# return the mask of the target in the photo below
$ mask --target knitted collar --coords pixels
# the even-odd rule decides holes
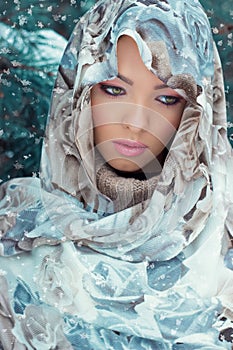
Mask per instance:
[[[97,172],[96,176],[96,180],[97,186],[100,192],[112,200],[114,205],[114,212],[118,212],[122,210],[135,205],[143,202],[151,198],[154,191],[158,183],[159,175],[154,176],[149,179],[145,179],[141,180],[131,177],[125,177],[121,176],[112,168],[104,163]]]

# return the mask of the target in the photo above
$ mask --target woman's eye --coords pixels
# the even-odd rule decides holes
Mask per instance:
[[[162,103],[169,106],[172,105],[174,105],[180,101],[180,98],[175,96],[169,96],[163,95],[158,97],[155,99]]]
[[[115,97],[117,96],[121,96],[125,94],[125,90],[121,88],[116,86],[112,86],[106,85],[101,84],[101,89],[106,93],[110,95]]]

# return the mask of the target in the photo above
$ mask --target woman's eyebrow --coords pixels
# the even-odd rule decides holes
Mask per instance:
[[[132,86],[133,85],[133,81],[123,75],[119,73],[118,73],[117,77],[126,83]]]
[[[135,83],[132,80],[119,73],[118,73],[117,77],[126,83],[132,86]],[[156,85],[155,84],[154,89],[162,89],[167,88],[169,87],[165,84],[164,83]]]
[[[159,85],[155,85],[154,88],[155,89],[160,89],[169,88],[169,86],[165,84],[157,84]]]

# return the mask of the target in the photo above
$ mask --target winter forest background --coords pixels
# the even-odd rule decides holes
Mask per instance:
[[[48,112],[51,93],[56,75],[56,71],[67,40],[78,18],[94,4],[94,0],[81,1],[77,0],[0,0],[0,135],[0,183],[12,177],[27,176],[38,176],[41,147],[46,120]],[[210,20],[214,38],[218,48],[222,62],[225,79],[225,88],[227,101],[228,119],[228,133],[229,139],[233,146],[233,16],[233,0],[200,0]]]

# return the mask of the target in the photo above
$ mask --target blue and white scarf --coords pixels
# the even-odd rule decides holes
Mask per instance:
[[[216,350],[232,348],[233,293],[232,234],[233,196],[229,179],[233,172],[232,151],[227,139],[224,91],[221,68],[206,15],[197,0],[123,0],[99,0],[91,10],[82,17],[74,29],[63,57],[55,84],[42,155],[40,179],[30,178],[12,180],[0,186],[0,349],[9,350],[34,349],[39,350],[54,349],[99,350],[108,349],[121,350],[206,349]],[[93,85],[117,75],[116,47],[118,38],[125,34],[131,36],[136,42],[145,65],[164,82],[184,96],[187,101],[180,126],[171,146],[151,199],[114,213],[114,202],[98,190],[95,171],[96,163],[90,102],[90,90]]]

